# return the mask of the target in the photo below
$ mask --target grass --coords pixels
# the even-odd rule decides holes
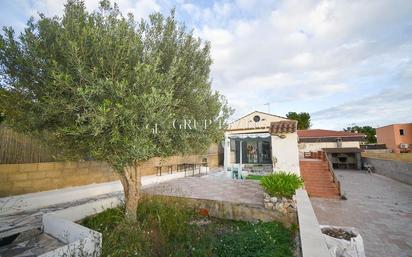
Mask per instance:
[[[159,197],[147,197],[141,201],[138,210],[138,222],[130,223],[124,220],[123,212],[121,208],[110,209],[95,216],[85,219],[82,224],[103,234],[103,243],[102,256],[168,256],[172,257],[195,256],[207,256],[226,257],[233,256],[262,257],[266,256],[277,257],[283,257],[292,256],[293,246],[292,232],[276,222],[258,222],[254,223],[213,218],[200,216],[194,209],[189,207],[182,201]]]
[[[251,180],[257,180],[259,181],[265,176],[261,175],[248,175],[246,178],[246,179]]]

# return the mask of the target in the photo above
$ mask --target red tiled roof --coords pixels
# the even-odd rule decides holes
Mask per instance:
[[[333,137],[364,137],[365,135],[361,133],[357,133],[342,131],[325,130],[321,129],[310,129],[306,130],[298,130],[297,133],[300,139],[301,138],[314,138]]]
[[[289,120],[291,121],[287,121],[271,122],[270,125],[270,132],[271,134],[284,133],[294,133],[297,129],[297,122],[295,121]]]

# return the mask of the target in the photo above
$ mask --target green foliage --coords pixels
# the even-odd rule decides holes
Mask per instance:
[[[309,129],[311,125],[311,118],[309,113],[305,112],[298,113],[294,112],[290,112],[286,114],[286,118],[298,121],[298,129]]]
[[[248,175],[246,178],[246,179],[251,180],[259,180],[259,181],[265,176],[257,175]]]
[[[103,251],[102,256],[171,256],[175,257],[192,256],[217,256],[221,257],[230,256],[276,256],[283,257],[292,256],[293,241],[291,232],[279,223],[275,222],[261,222],[253,223],[201,217],[182,200],[165,197],[146,197],[142,200],[137,212],[138,216],[137,222],[129,222],[125,220],[122,209],[111,209],[97,215],[84,220],[82,224],[103,234]]]
[[[236,229],[231,233],[223,234],[220,239],[220,242],[217,246],[216,256],[223,257],[241,256],[256,257],[264,257],[268,256],[275,257],[280,257],[293,256],[291,250],[290,244],[291,238],[291,233],[280,225],[279,223],[271,222],[264,223],[262,222],[255,223],[237,222],[233,222],[232,226]]]
[[[261,180],[261,184],[266,192],[271,196],[291,198],[294,194],[297,189],[303,186],[303,182],[302,178],[297,175],[293,173],[277,172],[264,177]]]
[[[367,143],[375,143],[377,142],[376,133],[376,129],[370,126],[361,126],[363,127],[358,126],[354,126],[352,127],[347,127],[347,128],[343,130],[346,131],[357,133],[362,133],[366,135],[366,139]]]
[[[223,137],[217,121],[224,123],[231,111],[222,95],[211,90],[210,81],[210,44],[195,37],[182,25],[175,20],[174,11],[167,18],[156,12],[146,21],[136,22],[131,14],[123,16],[116,5],[111,5],[109,1],[102,1],[99,11],[88,13],[82,0],[68,0],[62,17],[48,18],[41,14],[38,20],[30,19],[24,32],[16,37],[12,28],[3,28],[4,32],[0,37],[0,71],[2,94],[1,103],[9,125],[19,131],[36,135],[62,151],[61,156],[68,159],[78,159],[86,156],[109,162],[120,173],[125,166],[157,156],[167,156],[181,153],[205,151],[210,143]],[[172,127],[173,121],[182,119],[210,120],[214,122],[204,130],[180,130]],[[152,129],[157,123],[159,133],[153,133]]]

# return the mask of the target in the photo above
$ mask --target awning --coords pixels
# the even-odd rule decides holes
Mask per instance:
[[[271,135],[268,133],[251,133],[249,134],[234,134],[227,136],[231,139],[248,139],[265,138],[270,138]]]

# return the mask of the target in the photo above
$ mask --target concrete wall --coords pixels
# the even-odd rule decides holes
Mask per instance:
[[[274,168],[275,171],[280,171],[293,172],[300,175],[299,158],[297,142],[298,142],[298,138],[297,133],[288,133],[284,134],[285,138],[281,138],[277,136],[271,136],[272,155],[277,161]]]
[[[70,221],[61,218],[52,214],[45,214],[42,218],[43,227],[44,233],[60,240],[65,245],[49,251],[45,253],[38,256],[40,257],[70,256],[101,256],[102,238],[102,234],[96,231],[92,230]]]
[[[412,144],[412,124],[410,123],[408,124],[395,124],[382,127],[376,129],[376,134],[378,143],[385,144],[387,148],[391,149],[396,152],[399,152],[399,144],[403,143],[408,144]],[[400,135],[400,129],[404,129],[404,135]]]
[[[105,162],[83,161],[81,162],[52,162],[38,163],[16,164],[0,164],[0,197],[14,195],[50,190],[74,186],[86,185],[94,183],[100,183],[118,180],[118,176]],[[163,159],[157,157],[144,162],[141,167],[143,176],[156,174],[156,165],[163,164],[176,164],[186,162],[201,162],[203,158],[207,158],[209,167],[214,168],[218,167],[218,149],[216,144],[210,147],[208,154],[202,155],[175,156]],[[166,173],[166,169],[162,170]]]
[[[337,148],[337,142],[301,142],[298,144],[299,152],[300,156],[303,157],[303,153],[312,151],[314,152],[321,151],[323,147],[324,148]],[[343,141],[342,143],[342,147],[355,147],[359,149],[360,145],[359,141]]]
[[[398,161],[390,160],[386,160],[371,158],[364,158],[362,159],[370,164],[374,167],[377,174],[383,175],[406,184],[412,185],[412,163]]]
[[[302,189],[298,189],[296,192],[297,209],[298,215],[299,230],[301,242],[302,257],[331,257],[331,255],[326,244],[326,242],[322,233],[316,216],[314,211],[310,200],[306,191]]]
[[[392,153],[384,152],[366,151],[368,152],[363,152],[361,153],[362,157],[366,157],[370,158],[386,160],[391,160],[404,162],[408,162],[412,163],[412,153]]]
[[[229,124],[228,131],[233,130],[239,130],[243,131],[240,133],[257,133],[257,129],[261,128],[263,130],[260,132],[267,132],[271,122],[284,121],[289,119],[261,112],[255,111]],[[260,121],[256,123],[253,119],[255,115],[260,117]]]

